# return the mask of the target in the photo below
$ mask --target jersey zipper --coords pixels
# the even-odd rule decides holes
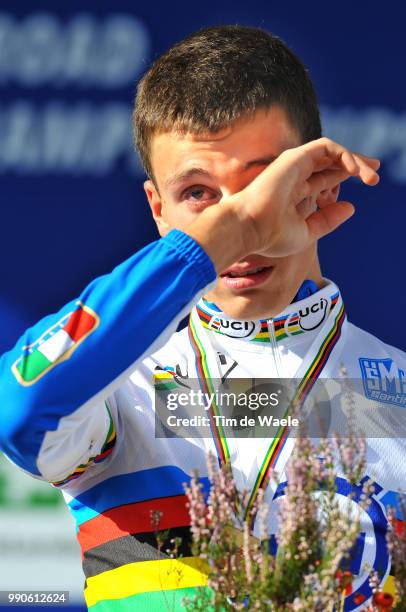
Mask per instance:
[[[268,319],[267,322],[268,332],[270,340],[270,343],[272,347],[272,351],[276,373],[276,378],[283,378],[283,366],[281,357],[274,329],[273,319]]]

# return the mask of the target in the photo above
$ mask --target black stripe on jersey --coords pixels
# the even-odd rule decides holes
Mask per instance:
[[[109,541],[86,551],[84,555],[83,566],[83,570],[87,578],[116,568],[120,566],[138,561],[146,561],[170,558],[166,552],[168,548],[172,549],[173,547],[170,542],[171,538],[179,537],[182,541],[176,556],[191,556],[191,538],[190,527],[178,527],[161,532],[164,538],[160,553],[158,550],[158,545],[155,533],[151,532],[134,534],[129,535]]]

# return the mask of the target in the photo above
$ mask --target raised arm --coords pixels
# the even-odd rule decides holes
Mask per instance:
[[[147,246],[108,274],[93,281],[78,297],[55,314],[47,317],[25,332],[13,350],[0,357],[0,441],[3,449],[19,465],[33,474],[42,476],[37,464],[38,454],[46,433],[56,430],[61,419],[68,417],[80,408],[101,404],[121,383],[144,355],[152,352],[162,345],[175,329],[178,322],[215,280],[217,274],[239,259],[250,253],[262,253],[272,256],[282,256],[302,250],[311,242],[333,230],[352,214],[352,204],[328,202],[306,219],[298,213],[297,206],[307,197],[317,197],[321,192],[353,175],[358,175],[365,183],[374,184],[379,180],[376,174],[379,162],[355,155],[329,140],[323,139],[285,152],[252,182],[247,188],[201,213],[198,219],[184,232],[174,229],[165,237]]]

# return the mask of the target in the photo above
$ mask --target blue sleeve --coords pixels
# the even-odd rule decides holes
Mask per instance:
[[[188,235],[178,230],[172,230],[167,236],[149,245],[118,266],[110,273],[95,280],[85,288],[77,300],[70,302],[56,314],[48,316],[26,331],[14,348],[0,357],[0,446],[14,462],[34,474],[39,474],[35,459],[46,431],[53,431],[57,428],[59,419],[70,414],[90,399],[112,393],[122,378],[144,354],[151,352],[170,326],[192,302],[216,277],[214,266],[204,250]]]

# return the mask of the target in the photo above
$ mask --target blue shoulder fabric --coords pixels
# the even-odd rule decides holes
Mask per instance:
[[[95,280],[85,288],[77,300],[70,302],[57,313],[45,318],[26,331],[13,349],[0,357],[0,446],[14,462],[34,474],[39,474],[36,460],[45,432],[55,430],[61,418],[70,414],[105,388],[138,360],[199,291],[215,280],[216,275],[213,263],[201,247],[186,234],[178,230],[172,230],[167,236],[149,245],[118,266],[109,274]]]
[[[292,303],[305,299],[316,293],[319,289],[316,283],[312,279],[308,279],[303,282],[294,298],[293,297]]]

